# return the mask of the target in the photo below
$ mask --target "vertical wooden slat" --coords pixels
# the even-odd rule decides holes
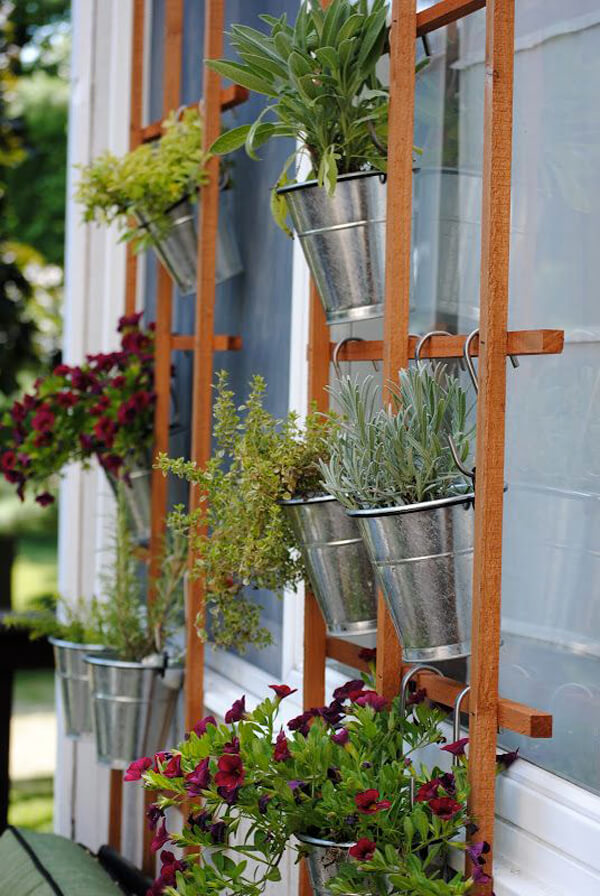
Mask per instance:
[[[122,803],[122,772],[118,770],[110,770],[109,810],[108,844],[116,850],[120,850],[121,846]]]
[[[133,150],[139,145],[141,138],[143,101],[144,34],[145,0],[134,0],[133,7],[132,32],[132,51],[131,64],[129,149]],[[137,258],[129,242],[127,249],[125,297],[125,313],[129,315],[135,311],[137,286]]]
[[[508,314],[514,40],[514,0],[489,0],[487,8],[485,84],[481,276],[480,348],[476,462],[477,475],[475,523],[470,719],[470,811],[479,828],[475,838],[493,843],[495,799],[495,762],[498,719],[498,683],[501,601],[502,532],[504,486],[506,364],[506,337]],[[492,884],[478,887],[479,896],[491,893]],[[491,854],[486,865],[491,868]]]
[[[387,199],[386,252],[386,281],[383,344],[384,401],[388,398],[387,382],[396,380],[398,369],[408,365],[412,192],[414,120],[416,6],[414,0],[393,0],[390,42],[390,92]],[[389,698],[397,693],[402,659],[401,648],[388,610],[380,594],[378,610],[377,653],[377,689]]]
[[[172,316],[173,284],[165,268],[159,264],[157,271],[156,327],[154,389],[156,394],[156,402],[154,426],[154,455],[168,451],[169,443],[172,336]],[[163,115],[165,116],[180,104],[182,41],[184,6],[183,0],[169,0],[165,5],[164,53],[163,68]],[[165,532],[168,490],[168,481],[159,470],[152,470],[150,562],[149,567],[150,583],[157,577]],[[150,849],[151,833],[144,824],[143,870],[152,874],[155,859]],[[150,586],[148,600],[153,600],[152,586]],[[147,805],[150,800],[149,796],[145,801]]]
[[[198,250],[198,276],[194,340],[192,447],[192,459],[200,466],[204,466],[210,457],[211,445],[214,309],[216,273],[216,254],[219,202],[219,160],[214,156],[208,163],[209,182],[202,188]],[[204,651],[202,643],[197,636],[194,620],[205,613],[202,580],[190,581],[188,596],[187,656],[186,677],[186,723],[190,728],[203,714]],[[221,126],[220,104],[221,90],[220,76],[205,67],[203,85],[205,122],[204,141],[207,149],[220,134]],[[205,0],[205,34],[204,59],[220,58],[223,52],[224,0]],[[193,486],[190,492],[190,508],[197,508],[200,496]]]

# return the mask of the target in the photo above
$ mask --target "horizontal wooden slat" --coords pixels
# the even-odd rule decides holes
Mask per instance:
[[[221,110],[223,112],[236,107],[247,100],[250,92],[245,88],[236,84],[221,89]],[[162,120],[151,123],[140,130],[140,142],[151,142],[159,138],[162,134]],[[190,109],[198,108],[199,103],[192,103],[185,108]]]
[[[440,0],[442,1],[417,14],[417,36],[419,37],[445,26],[486,6],[486,0]]]
[[[339,638],[331,637],[327,637],[326,642],[326,653],[329,658],[362,671],[369,671],[368,663],[359,658],[359,653],[362,648],[357,645]]]
[[[533,330],[511,331],[507,334],[506,355],[532,355],[561,354],[564,346],[564,330]],[[446,358],[461,357],[466,336],[461,334],[451,336],[433,336],[424,345],[421,352],[421,358]],[[338,357],[338,361],[377,361],[383,358],[383,342],[378,340],[366,340],[361,342],[349,342],[341,347]],[[409,357],[413,359],[418,338],[412,335],[409,339]],[[471,355],[475,356],[479,355],[479,340],[476,336],[471,343]],[[336,343],[330,343],[330,355],[332,359]]]
[[[226,334],[215,334],[213,338],[213,351],[239,351],[242,347],[242,337]],[[187,351],[194,351],[194,336],[191,334],[174,334],[172,338],[172,347],[174,350]]]
[[[499,727],[533,738],[552,738],[552,715],[509,699],[499,698]],[[432,701],[450,709],[453,708],[456,698],[466,685],[462,683],[445,677],[438,676],[425,670],[416,674],[414,680],[418,688],[424,688],[428,696]],[[368,670],[368,665],[358,657],[361,647],[338,638],[327,637],[327,657],[362,671]],[[411,668],[411,664],[404,664],[398,676],[398,681]],[[466,713],[469,709],[468,696],[463,700],[462,707]]]

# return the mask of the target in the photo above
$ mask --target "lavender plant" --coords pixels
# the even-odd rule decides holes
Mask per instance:
[[[432,368],[422,365],[402,370],[389,407],[381,407],[379,389],[371,376],[360,383],[348,377],[331,390],[342,412],[343,417],[338,437],[332,445],[329,461],[320,464],[326,490],[350,509],[385,507],[422,502],[468,492],[470,484],[455,466],[448,439],[451,435],[462,462],[468,459],[474,428],[469,424],[466,394],[455,377],[448,375],[443,365],[437,364]]]

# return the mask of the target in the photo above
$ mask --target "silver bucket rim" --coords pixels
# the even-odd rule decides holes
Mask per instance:
[[[74,642],[52,636],[48,636],[48,642],[53,646],[84,652],[102,652],[106,650],[106,645],[94,644],[85,644],[81,642]]]
[[[318,838],[304,834],[296,834],[296,839],[303,843],[314,846],[326,848],[337,848],[346,850],[354,846],[357,841],[339,843],[332,841]]]
[[[158,671],[169,669],[183,669],[183,663],[174,661],[167,658],[166,662],[157,661],[150,663],[145,663],[132,661],[120,660],[113,656],[105,654],[106,655],[92,655],[84,657],[84,661],[90,665],[119,668]]]
[[[387,174],[379,170],[370,170],[368,171],[351,172],[346,174],[338,175],[337,182],[342,182],[354,179],[376,176],[382,178],[382,183],[387,181]],[[303,189],[316,187],[322,189],[323,187],[319,184],[318,179],[312,179],[299,183],[291,184],[280,187],[276,190],[277,195],[282,195]]]
[[[281,499],[278,503],[282,505],[293,505],[308,504],[329,502],[338,500],[333,495],[327,494],[317,495],[307,498],[302,498],[300,497],[288,499]]]
[[[432,501],[386,507],[359,509],[345,509],[348,515],[354,517],[359,517],[363,518],[395,515],[436,509],[459,504],[473,505],[475,500],[475,496],[474,492],[469,492],[461,495],[453,496],[446,498],[436,499]]]
[[[132,213],[138,218],[138,230],[147,230],[160,216],[153,218],[146,218],[143,211],[143,204],[139,205],[132,204],[131,209]],[[165,208],[162,214],[164,215],[168,214],[179,206],[186,202],[193,203],[194,201],[193,197],[194,191],[186,191],[179,199],[173,202]],[[184,223],[189,220],[193,220],[192,216],[186,215],[182,219],[178,219],[174,224]]]

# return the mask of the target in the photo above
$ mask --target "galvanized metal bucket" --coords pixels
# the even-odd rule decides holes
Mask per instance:
[[[87,654],[102,652],[106,649],[102,646],[72,642],[50,637],[49,642],[53,645],[56,672],[60,683],[65,731],[66,736],[74,739],[92,732],[92,710],[89,673],[84,658]]]
[[[146,229],[151,236],[154,250],[181,292],[185,295],[195,292],[197,279],[198,238],[195,217],[195,211],[190,199],[186,197],[169,209],[166,214],[171,222],[166,233],[152,221],[146,219],[141,210],[135,212],[141,228]],[[241,273],[243,267],[229,205],[228,196],[221,203],[219,215],[217,246],[216,277],[217,285]]]
[[[374,573],[362,540],[358,523],[347,515],[343,507],[330,494],[305,500],[297,499],[281,502],[288,517],[309,576],[311,586],[325,620],[328,632],[333,635],[373,633],[377,628],[377,593]]]
[[[101,655],[90,655],[85,658],[90,670],[94,725],[98,761],[117,769],[124,769],[137,757],[153,754],[165,746],[177,701],[183,682],[183,669],[179,666],[165,666],[161,657],[147,664],[117,660],[107,652]]]
[[[323,303],[328,324],[338,324],[382,316],[385,282],[386,181],[380,172],[362,172],[339,176],[333,198],[315,180],[282,188],[277,192],[285,197],[294,227]]]
[[[119,491],[119,484],[123,485],[121,492],[124,500],[133,538],[139,545],[145,545],[149,542],[151,530],[151,481],[152,471],[148,468],[136,468],[129,472],[128,481],[117,479],[113,474],[108,474],[108,479],[116,498]]]
[[[359,523],[365,545],[408,661],[438,661],[470,655],[471,637],[472,567],[474,530],[473,495],[469,494],[419,504],[347,512]]]
[[[314,896],[331,896],[327,883],[340,871],[340,866],[349,860],[348,855],[349,848],[355,844],[351,843],[338,844],[305,835],[297,835],[297,839],[303,844],[309,848],[306,858],[310,881]]]

